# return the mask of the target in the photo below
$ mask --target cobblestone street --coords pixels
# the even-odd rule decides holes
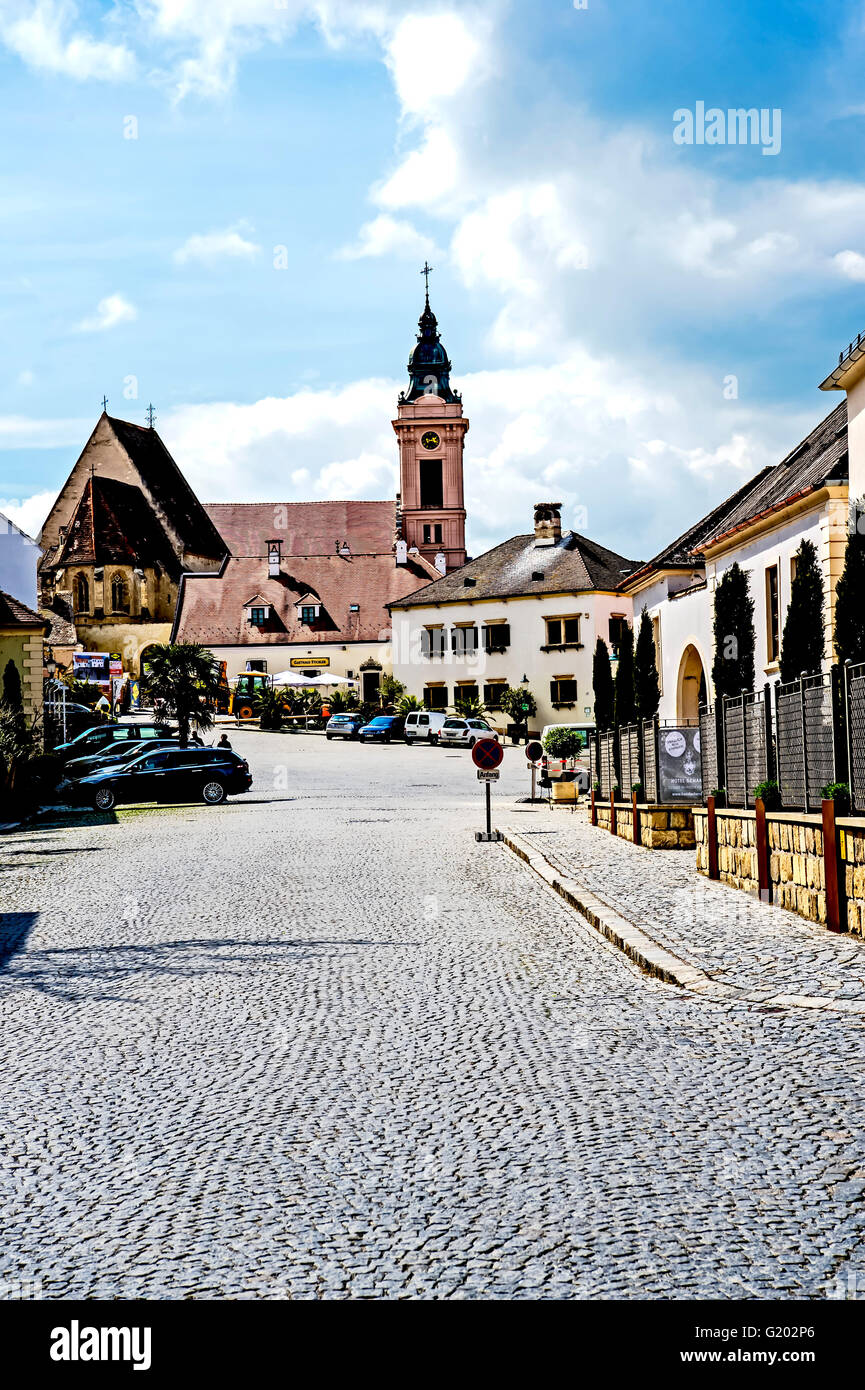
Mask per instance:
[[[826,1298],[865,1288],[865,1103],[860,1092],[865,1032],[861,1016],[699,997],[648,977],[583,922],[503,845],[475,843],[483,802],[467,752],[325,743],[321,738],[231,732],[255,775],[252,791],[222,807],[133,808],[0,838],[3,1156],[3,1277],[41,1282],[43,1297]],[[495,814],[530,833],[541,814],[515,804],[528,790],[522,749],[508,749]],[[828,971],[820,932],[784,914],[754,951],[771,956],[815,943],[809,975]],[[598,836],[592,872],[619,906],[637,901],[620,841],[605,866]],[[845,991],[847,942],[830,945],[832,994]],[[711,886],[711,901],[741,921],[741,894]],[[681,900],[704,912],[703,888],[681,883]],[[647,912],[662,892],[654,880],[645,885]],[[709,966],[718,942],[703,922]],[[737,927],[735,950],[749,949]]]

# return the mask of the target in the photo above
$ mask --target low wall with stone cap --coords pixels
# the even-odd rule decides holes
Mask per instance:
[[[691,807],[646,803],[638,803],[639,831],[639,843],[644,847],[652,849],[694,849],[695,837],[693,811]],[[618,837],[633,842],[633,812],[631,802],[616,803],[616,832]],[[602,803],[595,801],[598,828],[610,833],[611,812],[609,802]]]
[[[821,816],[791,812],[771,812],[766,815],[769,883],[772,902],[817,923],[825,924],[827,919],[823,826]],[[743,809],[716,809],[719,881],[759,897],[755,812]],[[839,818],[837,822],[840,858],[844,867],[842,893],[846,891],[847,929],[865,937],[865,818]],[[708,816],[705,808],[694,809],[697,869],[705,875],[709,873]]]

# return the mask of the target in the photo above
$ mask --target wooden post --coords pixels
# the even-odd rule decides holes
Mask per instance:
[[[824,869],[827,919],[827,926],[830,931],[840,932],[846,929],[846,881],[842,895],[839,877],[839,863],[843,868],[843,861],[839,861],[837,834],[835,816],[835,802],[831,799],[822,799],[822,819],[824,846]]]
[[[637,807],[637,794],[635,790],[632,790],[632,820],[633,842],[636,846],[640,844],[639,818],[639,813]]]
[[[615,802],[615,789],[611,786],[610,800],[611,816],[611,823],[610,828],[611,834],[616,835],[617,833],[616,807]]]
[[[597,814],[595,798],[595,789],[593,784],[591,791],[591,800],[590,823],[593,826],[597,827]]]
[[[706,829],[708,853],[708,877],[715,880],[719,879],[718,849],[716,809],[714,796],[710,795],[707,800],[707,825]]]
[[[767,903],[771,901],[771,889],[769,873],[768,844],[765,804],[759,796],[755,801],[755,841],[757,857],[757,865],[759,896],[760,900]]]

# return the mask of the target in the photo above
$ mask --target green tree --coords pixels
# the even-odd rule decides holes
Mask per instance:
[[[585,735],[579,730],[559,726],[551,728],[543,738],[543,748],[550,757],[566,759],[578,757],[583,751],[585,747]]]
[[[865,661],[865,537],[857,526],[848,537],[842,574],[838,581],[836,592],[835,619],[835,647],[839,662],[849,661],[856,663]]]
[[[656,660],[656,652],[651,620],[645,607],[641,614],[634,659],[634,680],[636,715],[639,720],[649,719],[657,713],[660,701],[660,683]]]
[[[626,623],[623,626],[619,643],[617,669],[615,679],[615,723],[618,728],[633,723],[636,716],[635,699],[634,638],[632,625]]]
[[[713,631],[715,648],[712,673],[717,698],[739,694],[744,690],[751,692],[754,687],[755,667],[754,663],[755,637],[753,621],[754,603],[749,591],[749,575],[735,562],[724,574],[715,590]]]
[[[500,706],[503,712],[508,715],[515,724],[525,726],[536,713],[537,707],[535,698],[528,687],[522,685],[513,687],[505,687],[500,696]]]
[[[150,648],[148,654],[149,672],[141,684],[146,698],[152,701],[158,719],[171,718],[177,721],[180,746],[187,746],[191,728],[203,733],[212,728],[214,720],[210,705],[215,704],[220,685],[220,665],[211,652],[199,644],[160,644]]]
[[[796,553],[796,574],[792,584],[790,601],[785,620],[780,658],[780,680],[785,683],[795,680],[804,672],[810,674],[821,669],[824,646],[823,612],[824,594],[823,577],[815,546],[805,538]]]
[[[338,689],[328,696],[327,703],[330,710],[331,714],[341,713],[357,709],[358,704],[357,695],[352,691],[343,691]]]
[[[379,696],[382,707],[395,706],[398,700],[405,694],[406,688],[404,684],[391,675],[384,675],[381,680],[379,690]]]
[[[614,715],[614,687],[609,652],[606,644],[602,638],[598,637],[593,659],[594,716],[596,727],[599,731],[604,731],[613,727]]]

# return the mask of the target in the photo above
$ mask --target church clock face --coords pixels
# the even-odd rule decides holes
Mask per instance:
[[[424,433],[421,438],[421,444],[425,449],[430,450],[438,448],[440,444],[440,436],[435,430],[429,430]]]

